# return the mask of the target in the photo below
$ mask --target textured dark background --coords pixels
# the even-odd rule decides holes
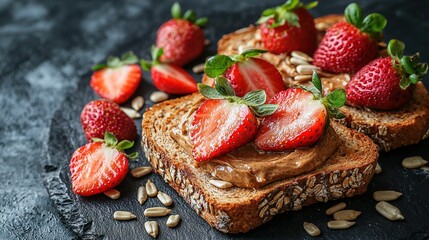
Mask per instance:
[[[0,239],[69,239],[78,237],[62,224],[56,208],[63,205],[59,196],[66,192],[61,183],[54,180],[74,149],[84,143],[76,114],[86,101],[97,97],[86,86],[90,75],[89,66],[102,61],[110,54],[118,54],[131,50],[144,57],[150,56],[148,49],[154,39],[155,29],[169,17],[169,11],[172,1],[142,1],[26,1],[0,0],[0,227]],[[390,188],[403,192],[405,196],[394,204],[403,210],[407,220],[400,223],[391,223],[376,214],[369,194],[347,201],[354,208],[364,211],[356,226],[346,232],[326,230],[324,223],[328,218],[321,219],[322,212],[331,204],[320,204],[296,213],[280,215],[271,222],[248,234],[238,237],[280,237],[279,232],[284,232],[283,237],[291,236],[299,238],[306,236],[300,228],[302,220],[316,221],[328,238],[344,238],[348,235],[353,238],[423,239],[428,237],[429,197],[427,191],[429,174],[421,171],[406,171],[400,168],[400,157],[419,154],[429,159],[429,142],[425,141],[421,144],[380,156],[385,171],[370,185],[370,190]],[[385,15],[389,22],[386,31],[386,40],[397,36],[407,44],[406,53],[421,52],[423,60],[429,60],[429,22],[427,18],[428,1],[408,1],[392,0],[374,1],[359,1],[366,12],[376,11]],[[267,7],[276,5],[284,1],[261,1],[257,0],[237,1],[181,1],[185,9],[192,7],[198,11],[199,16],[208,16],[210,20],[205,34],[213,42],[204,54],[207,56],[214,53],[216,40],[222,35],[255,22],[261,11]],[[182,202],[176,201],[176,209],[179,213],[188,215],[191,220],[185,221],[175,230],[168,233],[161,231],[161,238],[176,238],[186,236],[214,239],[227,236],[212,230]],[[349,1],[322,1],[319,7],[311,11],[316,16],[332,13],[341,13]],[[94,223],[95,227],[106,224],[112,231],[120,232],[124,225],[111,225],[111,220]],[[53,206],[43,183],[45,178],[52,195],[57,196]],[[104,201],[101,196],[86,201],[90,207]],[[146,76],[147,84],[141,87],[140,92],[146,94],[150,91],[149,81]],[[133,232],[131,236],[147,237],[143,232]],[[123,189],[125,196],[134,194]],[[90,226],[83,224],[82,233]],[[159,176],[154,176],[155,180],[160,182]],[[169,188],[160,184],[161,188]]]

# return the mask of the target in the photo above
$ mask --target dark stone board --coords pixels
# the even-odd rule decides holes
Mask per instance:
[[[134,179],[129,174],[117,188],[121,193],[120,200],[111,200],[103,195],[88,197],[80,197],[71,192],[68,164],[73,151],[86,143],[79,119],[80,112],[85,104],[94,99],[98,98],[89,87],[88,82],[91,72],[82,75],[77,87],[68,93],[60,109],[56,111],[51,122],[45,168],[46,172],[45,183],[52,201],[65,225],[83,239],[133,239],[150,238],[144,231],[144,222],[152,218],[143,217],[143,212],[146,207],[161,205],[158,200],[151,198],[141,207],[136,200],[136,189],[150,177],[160,189],[174,198],[173,213],[179,214],[182,220],[178,227],[170,230],[165,224],[167,217],[157,218],[160,228],[159,239],[220,239],[224,238],[243,239],[311,239],[302,228],[303,221],[313,222],[323,231],[322,238],[338,239],[429,239],[429,172],[420,169],[414,170],[407,170],[401,167],[401,158],[418,154],[429,160],[429,139],[419,144],[380,154],[380,163],[384,172],[375,176],[366,194],[352,198],[339,200],[334,202],[314,204],[299,211],[280,214],[269,222],[246,234],[232,235],[224,234],[212,228],[189,207],[172,188],[165,183],[159,175],[153,174],[141,179]],[[429,51],[426,45],[428,39],[429,25],[425,19],[424,10],[429,7],[429,3],[421,1],[359,1],[367,13],[376,11],[386,16],[389,21],[386,33],[386,40],[396,36],[405,41],[407,53],[421,52],[423,60],[428,61]],[[222,35],[255,22],[263,9],[283,2],[273,1],[269,3],[258,1],[203,1],[196,3],[184,0],[182,5],[186,8],[191,7],[197,10],[200,16],[207,16],[211,19],[205,33],[212,43],[202,57],[189,66],[202,62],[204,58],[215,53],[216,47],[215,43]],[[152,1],[153,12],[147,10],[139,13],[147,22],[146,28],[136,33],[126,32],[127,41],[110,54],[119,54],[131,49],[139,49],[138,54],[148,57],[150,46],[153,42],[155,29],[169,16],[170,2]],[[392,203],[401,209],[406,219],[402,221],[392,222],[379,215],[375,210],[375,201],[371,198],[374,191],[388,189],[402,192],[403,196]],[[340,201],[347,202],[348,208],[362,211],[362,215],[356,220],[356,225],[347,230],[329,230],[325,224],[332,218],[325,216],[324,212],[327,208]],[[322,1],[317,9],[311,10],[316,17],[331,13],[341,13],[348,2]],[[132,211],[138,216],[137,220],[126,222],[113,221],[112,215],[115,210],[125,210]],[[143,82],[136,94],[144,96],[147,101],[145,107],[151,107],[148,97],[154,89],[146,73]],[[130,163],[130,168],[148,164],[139,144],[133,149],[140,152],[139,161]],[[135,120],[140,133],[141,120]],[[201,75],[194,75],[199,80]]]

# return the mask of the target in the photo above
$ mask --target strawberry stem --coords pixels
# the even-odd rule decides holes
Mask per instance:
[[[347,22],[353,25],[361,31],[367,33],[376,39],[381,39],[381,31],[386,27],[387,21],[383,15],[376,13],[372,13],[368,15],[364,18],[362,9],[359,5],[355,3],[350,3],[346,8],[344,14]]]
[[[163,54],[163,48],[158,48],[154,45],[152,45],[151,50],[151,55],[152,61],[150,61],[142,59],[140,60],[140,64],[143,70],[146,71],[150,71],[150,70],[153,66],[161,64],[160,58]]]
[[[174,20],[175,19],[183,19],[188,21],[202,28],[203,27],[205,26],[208,21],[208,19],[204,17],[202,18],[196,18],[196,13],[194,10],[190,10],[192,9],[186,11],[182,17],[181,8],[180,3],[176,2],[172,5],[171,10],[171,14]]]
[[[105,64],[97,64],[91,67],[93,68],[90,68],[94,71],[100,70],[106,68],[117,68],[122,66],[134,64],[138,62],[138,58],[134,53],[130,51],[123,54],[120,58],[115,56],[109,56],[107,59],[107,63]]]
[[[123,140],[122,141],[118,143],[118,140],[115,135],[107,131],[104,134],[104,139],[98,138],[92,138],[93,143],[94,142],[103,142],[105,143],[107,147],[114,148],[121,152],[124,152],[124,150],[129,149],[133,147],[134,143],[133,141]],[[133,160],[138,158],[139,154],[138,152],[133,152],[133,153],[126,155],[128,159]]]

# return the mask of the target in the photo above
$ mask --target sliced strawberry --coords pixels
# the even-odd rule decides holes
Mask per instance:
[[[131,53],[125,53],[120,60],[118,57],[109,57],[107,64],[100,64],[93,67],[94,72],[91,78],[90,85],[96,93],[102,97],[119,104],[126,102],[133,94],[139,86],[141,79],[141,70],[139,66],[133,63],[137,63],[137,57]]]
[[[123,149],[129,148],[134,144],[131,142],[121,142],[116,147],[117,141],[114,137],[114,142],[97,142],[89,143],[76,150],[72,156],[70,163],[70,168],[72,185],[72,189],[74,193],[84,196],[88,196],[104,192],[113,188],[120,183],[128,172],[128,162],[127,155],[122,152]]]
[[[152,80],[155,86],[160,90],[170,94],[187,94],[192,93],[198,91],[197,86],[195,81],[191,75],[181,68],[177,66],[169,64],[160,64],[154,65],[151,69],[151,74]]]
[[[192,154],[196,161],[204,161],[220,155],[224,154],[245,144],[252,140],[257,130],[257,120],[248,107],[244,104],[232,103],[227,100],[217,100],[211,99],[206,101],[196,110],[190,129],[190,136],[193,147]]]
[[[237,62],[232,65],[223,75],[228,79],[236,94],[241,97],[243,96],[248,92],[259,89],[264,90],[267,96],[267,100],[271,99],[275,94],[285,89],[285,86],[283,82],[282,77],[276,67],[266,61],[262,59],[256,58],[250,58],[243,62]]]

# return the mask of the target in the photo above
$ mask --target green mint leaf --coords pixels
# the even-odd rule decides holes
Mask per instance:
[[[363,18],[363,12],[361,8],[358,4],[354,3],[350,3],[346,8],[344,14],[347,22],[348,22],[358,28],[359,28],[362,26]]]
[[[184,19],[190,21],[188,22],[194,23],[196,19],[196,14],[194,10],[187,10],[184,15],[183,17]]]
[[[316,8],[314,7],[318,6],[318,1],[315,1],[311,2],[305,5],[304,8],[308,10],[309,9]]]
[[[396,59],[398,60],[402,58],[405,47],[405,44],[401,41],[395,39],[391,39],[393,40],[390,40],[387,47],[387,51],[390,56],[394,59]]]
[[[121,61],[123,65],[127,65],[137,63],[138,61],[138,57],[132,52],[126,52],[128,53],[124,53],[121,57]]]
[[[140,64],[143,70],[146,71],[150,71],[151,67],[153,66],[152,62],[147,61],[142,59],[141,61],[140,59]]]
[[[205,27],[206,23],[207,25],[208,19],[209,18],[204,17],[202,18],[200,18],[195,21],[195,25],[196,25],[202,28]]]
[[[365,17],[362,23],[362,27],[359,29],[363,32],[365,32],[374,35],[379,35],[382,30],[384,29],[387,24],[387,21],[385,17],[380,14],[376,13],[372,13]]]
[[[221,77],[217,77],[215,81],[215,88],[221,95],[226,96],[234,96],[236,95],[235,92],[230,84],[226,78]]]
[[[346,93],[344,89],[337,89],[327,95],[326,98],[330,106],[334,108],[339,108],[343,106],[345,104],[346,100]]]
[[[198,83],[197,86],[200,93],[205,97],[209,99],[224,99],[225,97],[218,92],[213,88],[207,85],[200,83]]]
[[[272,114],[278,109],[279,105],[273,104],[263,104],[265,105],[256,106],[252,106],[251,108],[255,114],[256,116],[261,117],[267,116]]]
[[[151,48],[151,56],[154,63],[159,63],[159,59],[163,54],[163,48],[157,48],[157,47],[153,45]]]
[[[109,56],[107,60],[107,64],[109,68],[117,68],[117,67],[121,66],[121,62],[119,58],[114,56]]]
[[[129,160],[136,160],[138,158],[139,154],[138,152],[134,152],[130,154],[125,155],[127,156]]]
[[[403,76],[400,82],[400,88],[404,90],[408,88],[410,86],[411,82],[411,81],[408,77],[404,76]]]
[[[94,142],[104,142],[104,139],[98,138],[92,138],[91,140]]]
[[[337,108],[327,107],[327,109],[329,116],[334,117],[332,118],[340,119],[345,118],[345,115]]]
[[[252,91],[245,94],[242,99],[245,103],[246,105],[251,106],[259,106],[265,103],[266,99],[266,94],[264,90],[255,90],[257,91]]]
[[[312,81],[311,81],[315,88],[318,90],[319,94],[321,94],[322,90],[322,85],[321,80],[319,76],[316,71],[313,71],[312,77]]]
[[[401,65],[402,67],[406,72],[406,73],[410,74],[414,74],[415,73],[414,69],[413,69],[411,64],[411,60],[409,56],[403,56],[400,61],[401,61]]]
[[[171,10],[171,14],[174,19],[180,19],[181,17],[181,8],[179,3],[177,2],[176,2],[172,5]]]
[[[91,67],[92,71],[95,71],[109,67],[105,64],[97,64]]]
[[[132,141],[124,140],[120,142],[117,145],[117,149],[122,150],[120,151],[131,148],[134,144],[134,142]]]
[[[208,59],[205,64],[205,72],[209,77],[214,78],[215,78],[221,75],[230,67],[234,64],[234,62],[230,57],[223,55],[217,55]]]
[[[263,53],[266,53],[267,51],[268,50],[258,49],[248,49],[244,51],[240,54],[240,55],[245,58],[249,58],[257,56]]]
[[[117,145],[118,141],[116,137],[111,133],[106,131],[104,135],[104,142],[106,143],[108,147],[115,147]]]

